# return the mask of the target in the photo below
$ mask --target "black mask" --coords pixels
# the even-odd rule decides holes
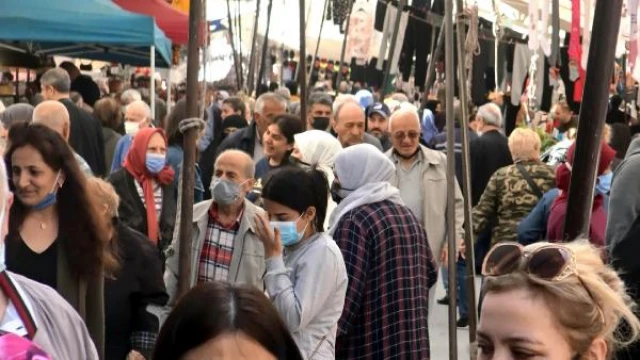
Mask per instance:
[[[331,196],[333,201],[337,204],[339,204],[343,199],[339,194],[339,192],[341,188],[339,184],[334,181],[332,184],[331,189]]]
[[[292,156],[290,156],[289,159],[290,164],[297,167],[304,169],[308,169],[312,168],[312,165],[296,158]]]
[[[330,117],[316,116],[318,117],[313,117],[312,127],[315,129],[325,131],[328,129],[330,121]]]

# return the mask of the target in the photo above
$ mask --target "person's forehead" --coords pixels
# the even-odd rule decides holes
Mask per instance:
[[[218,159],[215,164],[215,168],[222,171],[227,172],[233,172],[238,174],[242,174],[242,168],[246,165],[245,160],[241,157],[235,154],[222,154]]]
[[[420,130],[420,126],[416,119],[409,115],[410,114],[406,114],[395,117],[391,123],[391,127],[393,131],[404,130]]]
[[[280,102],[273,100],[266,100],[264,104],[264,110],[267,112],[284,111],[285,109],[285,105]]]
[[[350,121],[348,122],[360,121],[364,122],[365,118],[365,114],[361,107],[357,104],[353,103],[350,103],[343,105],[339,112],[338,121]]]
[[[331,106],[317,103],[312,105],[312,111],[320,111],[331,112]]]

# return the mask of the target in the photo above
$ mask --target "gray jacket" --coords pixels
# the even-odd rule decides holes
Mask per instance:
[[[606,239],[608,248],[614,246],[623,239],[640,213],[640,193],[638,190],[638,179],[640,179],[640,146],[640,138],[637,138],[631,142],[624,160],[617,168],[614,174],[610,192],[608,220],[606,232]]]
[[[244,208],[239,230],[234,241],[234,248],[228,277],[228,281],[234,284],[248,284],[262,290],[264,286],[262,278],[265,272],[265,264],[264,249],[262,243],[256,235],[254,218],[256,214],[265,212],[245,199]],[[208,212],[213,201],[207,200],[194,205],[191,252],[190,256],[191,262],[190,287],[196,286],[200,258],[207,230],[209,217]],[[167,251],[166,269],[164,276],[165,285],[170,298],[168,304],[171,308],[175,303],[176,299],[178,276],[178,264],[180,241],[175,230],[172,245]]]
[[[99,360],[96,348],[89,335],[87,328],[78,314],[54,289],[11,272],[7,272],[19,295],[27,305],[29,311],[33,317],[37,328],[33,341],[55,360]]]

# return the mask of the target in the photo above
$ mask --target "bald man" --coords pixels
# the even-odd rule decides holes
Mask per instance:
[[[429,244],[439,266],[441,257],[447,238],[446,223],[447,203],[447,164],[446,155],[438,151],[432,150],[419,143],[421,127],[419,118],[415,108],[402,108],[391,115],[389,122],[389,129],[392,139],[393,148],[386,153],[396,167],[395,177],[390,182],[400,190],[400,195],[405,204],[422,223],[426,231]],[[455,236],[454,242],[463,238],[464,200],[457,181],[455,183],[455,202],[456,212],[455,223],[456,233],[448,236]],[[430,304],[429,309],[434,309],[435,287],[430,290],[429,300]],[[460,319],[464,320],[467,315],[466,308],[460,308]]]
[[[131,145],[134,137],[139,130],[145,128],[152,127],[151,110],[148,104],[141,100],[134,100],[126,106],[125,113],[124,124],[126,135],[120,138],[115,148],[113,159],[111,166],[111,173],[113,173],[121,168]]]
[[[382,151],[382,146],[379,140],[374,136],[365,132],[365,112],[361,105],[353,99],[347,98],[335,108],[332,124],[334,134],[338,139],[344,148],[363,143],[367,143],[372,145]]]
[[[253,160],[248,154],[240,150],[226,150],[219,155],[214,166],[214,175],[211,183],[213,199],[197,203],[193,209],[193,219],[192,244],[189,256],[192,260],[190,277],[190,288],[202,282],[221,281],[228,281],[235,284],[248,284],[263,290],[262,276],[265,270],[264,248],[255,231],[255,216],[265,212],[244,197],[253,189],[255,171]],[[167,291],[170,297],[169,306],[173,306],[176,301],[180,240],[176,235],[169,250],[166,265],[165,280]],[[205,247],[213,250],[202,252]],[[177,218],[181,216],[178,211]]]
[[[33,123],[40,124],[51,129],[57,133],[68,143],[70,135],[70,117],[66,107],[61,102],[52,100],[46,100],[39,104],[34,110],[32,119]],[[93,172],[87,162],[77,153],[72,149],[75,158],[83,173],[84,173],[88,176],[93,176]]]

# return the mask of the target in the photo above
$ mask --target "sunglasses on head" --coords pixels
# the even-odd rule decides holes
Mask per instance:
[[[525,252],[525,247],[518,243],[506,242],[495,245],[486,256],[482,266],[482,275],[489,277],[498,277],[511,274],[518,271],[523,271],[527,274],[536,278],[547,281],[561,281],[573,275],[578,279],[597,309],[600,314],[601,320],[604,321],[604,313],[596,301],[592,293],[577,272],[577,262],[575,254],[571,249],[559,244],[550,244],[542,246],[530,252]]]
[[[543,280],[556,281],[562,280],[571,275],[577,275],[576,268],[576,260],[575,256],[571,250],[561,245],[549,244],[536,249],[529,253],[524,251],[524,247],[520,243],[506,242],[495,245],[486,256],[482,268],[482,275],[496,277],[511,274],[521,269],[528,274]]]

